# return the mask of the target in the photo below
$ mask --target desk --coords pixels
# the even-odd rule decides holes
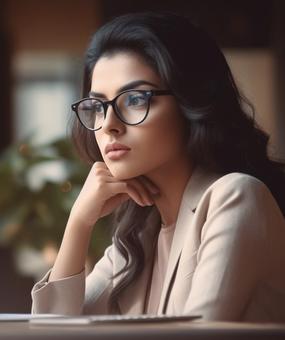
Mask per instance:
[[[47,326],[31,325],[27,322],[0,322],[0,339],[8,339],[12,340],[21,339],[59,340],[66,339],[76,339],[83,340],[87,339],[114,340],[144,340],[149,339],[162,340],[179,340],[183,339],[200,340],[224,340],[237,340],[241,339],[250,340],[270,340],[272,339],[285,340],[285,325],[278,325],[270,324],[266,325],[260,324],[247,324],[219,322],[211,323],[197,322],[189,323],[183,322],[136,324],[119,324],[76,326]]]

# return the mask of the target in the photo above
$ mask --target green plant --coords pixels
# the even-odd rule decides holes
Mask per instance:
[[[70,141],[66,139],[61,139],[45,145],[33,145],[29,140],[11,146],[0,156],[0,243],[14,247],[19,247],[23,245],[41,249],[48,243],[52,243],[58,248],[60,244],[68,217],[72,206],[80,190],[89,171],[88,166],[80,161],[74,151]],[[110,241],[110,229],[107,217],[97,222],[91,243],[89,253],[94,260],[101,256],[106,246]],[[52,167],[60,169],[58,178],[50,177]],[[40,175],[44,168],[50,173],[47,177]]]

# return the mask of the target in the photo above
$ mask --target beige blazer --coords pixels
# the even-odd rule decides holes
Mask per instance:
[[[201,315],[204,320],[264,321],[279,322],[285,321],[285,225],[284,218],[268,188],[256,178],[242,173],[231,173],[224,176],[205,172],[200,168],[196,168],[184,190],[169,258],[168,266],[159,305],[158,313],[175,314],[187,313]],[[105,314],[109,312],[107,305],[110,290],[119,278],[112,280],[111,276],[122,268],[124,261],[115,247],[111,245],[85,281],[85,272],[53,282],[48,282],[49,273],[32,289],[33,313],[88,314]],[[146,252],[149,256],[142,274],[127,290],[120,298],[118,302],[121,314],[139,314],[144,312],[144,307],[151,270],[151,231],[152,215],[147,222],[150,233],[146,231],[144,243]]]

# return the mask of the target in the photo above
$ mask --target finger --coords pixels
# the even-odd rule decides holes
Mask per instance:
[[[139,205],[141,206],[145,206],[146,205],[144,201],[142,199],[140,195],[134,187],[129,184],[125,182],[114,182],[116,183],[112,183],[108,184],[112,187],[111,193],[112,191],[111,195],[114,196],[118,194],[126,193],[127,195]]]
[[[130,199],[129,195],[124,193],[122,194],[118,194],[106,201],[104,208],[103,208],[101,217],[105,216],[125,202]]]
[[[107,185],[107,183],[116,184],[121,184],[121,186],[117,186],[115,187],[117,191],[112,190],[112,196],[122,193],[121,189],[122,190],[126,190],[122,192],[128,192],[126,193],[130,196],[128,197],[131,198],[138,204],[142,206],[151,205],[154,203],[150,195],[139,181],[134,179],[126,181],[119,181],[116,178],[107,176],[103,175],[105,176],[101,176],[101,180],[105,182]]]
[[[93,170],[96,175],[105,176],[106,176],[114,178],[109,170],[110,169],[104,169],[106,168],[97,167],[99,168],[94,168],[94,170]]]
[[[117,178],[110,176],[107,174],[102,174],[100,177],[102,181],[105,181],[107,183],[125,183],[125,181],[118,180]]]
[[[113,176],[110,171],[106,164],[103,162],[98,161],[94,163],[90,172],[93,173],[97,174],[95,175],[105,174],[109,176],[113,177]]]
[[[118,195],[113,198],[114,199],[113,204],[120,205],[125,202],[129,200],[130,198],[131,197],[127,194],[126,193]]]
[[[146,186],[137,178],[132,178],[134,179],[127,180],[127,183],[135,188],[138,193],[143,201],[146,205],[153,205],[153,199],[151,194],[148,190]]]
[[[107,164],[106,166],[105,162],[99,161],[95,161],[97,162],[94,162],[92,167],[95,168],[99,168],[108,169]]]
[[[138,177],[141,182],[146,186],[151,193],[151,194],[156,196],[157,195],[161,192],[160,191],[158,187],[150,180],[146,177],[144,176],[140,176]]]

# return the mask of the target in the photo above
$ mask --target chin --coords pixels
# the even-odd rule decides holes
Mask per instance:
[[[125,166],[111,165],[110,164],[109,169],[110,171],[113,176],[120,180],[124,180],[129,179],[135,177],[135,174],[132,173],[134,172],[129,169],[125,169],[127,168]]]
[[[125,180],[137,177],[143,174],[135,169],[134,169],[129,166],[117,164],[110,164],[112,165],[108,165],[108,167],[112,175],[119,180]]]

